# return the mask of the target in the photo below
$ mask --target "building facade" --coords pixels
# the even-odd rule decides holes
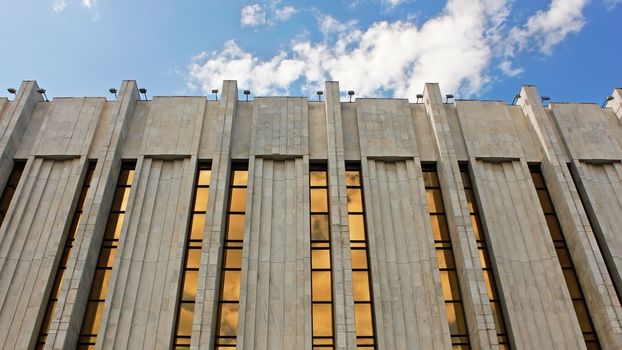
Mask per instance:
[[[426,83],[422,99],[361,99],[343,103],[338,82],[326,82],[323,101],[310,101],[305,97],[257,97],[250,101],[239,101],[236,81],[224,81],[218,101],[199,97],[158,97],[142,101],[135,81],[124,81],[114,102],[101,97],[42,99],[35,81],[24,81],[13,100],[0,99],[0,348],[9,349],[424,349],[622,349],[622,125],[622,89],[616,89],[607,104],[553,103],[544,106],[534,86],[524,86],[515,105],[499,101],[459,100],[445,104],[438,85]]]

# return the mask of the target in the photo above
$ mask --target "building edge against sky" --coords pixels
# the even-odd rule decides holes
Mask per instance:
[[[359,99],[343,103],[338,82],[326,82],[322,101],[311,101],[304,97],[260,97],[239,101],[236,81],[224,81],[217,100],[186,96],[142,99],[135,81],[123,81],[114,102],[101,97],[66,97],[45,101],[35,81],[24,81],[12,100],[0,97],[0,348],[97,348],[348,349],[541,349],[622,349],[622,158],[622,89],[615,89],[604,107],[595,104],[543,102],[534,86],[523,86],[514,105],[499,101],[457,100],[447,103],[437,84],[425,84],[423,97],[412,103],[405,99]]]

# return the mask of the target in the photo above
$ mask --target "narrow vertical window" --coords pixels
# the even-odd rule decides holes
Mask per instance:
[[[174,343],[174,349],[183,349],[190,348],[191,342],[192,326],[195,304],[197,286],[200,262],[209,192],[209,186],[211,178],[211,171],[209,163],[199,163],[198,171],[196,175],[191,216],[187,236],[182,275],[181,289],[179,293],[177,312],[177,322]]]
[[[1,225],[5,217],[14,194],[26,164],[26,161],[18,161],[16,160],[6,185],[0,197],[0,225]]]
[[[480,260],[487,289],[489,299],[492,310],[500,349],[510,349],[510,345],[497,288],[484,234],[482,227],[477,204],[476,202],[467,164],[461,162],[460,168],[468,205],[472,225],[480,256]]]
[[[229,203],[222,259],[218,311],[218,317],[216,339],[216,349],[235,349],[237,345],[237,338],[238,314],[240,295],[240,282],[242,266],[242,253],[247,192],[248,174],[247,166],[233,165],[229,195]]]
[[[310,234],[311,248],[311,290],[312,312],[312,341],[313,349],[332,349],[334,345],[332,276],[331,243],[329,220],[329,212],[327,171],[325,166],[313,166],[310,171],[310,222],[311,230]]]
[[[112,206],[110,212],[99,255],[86,309],[83,320],[79,336],[78,349],[94,349],[97,337],[104,305],[108,290],[108,286],[111,275],[116,252],[120,238],[121,231],[134,174],[135,162],[123,162],[119,177],[113,198]]]
[[[357,349],[368,350],[376,349],[374,319],[370,272],[368,252],[368,242],[365,227],[365,210],[360,169],[358,166],[347,165],[346,170],[346,188],[348,204],[348,216],[350,235],[353,292],[355,311],[355,323],[356,329]]]
[[[434,240],[445,305],[446,314],[449,324],[452,346],[453,349],[470,349],[470,345],[466,321],[455,263],[452,244],[449,234],[445,211],[440,186],[439,180],[435,164],[424,164],[422,167],[428,205]]]
[[[600,345],[591,319],[584,295],[577,276],[563,233],[547,188],[539,166],[537,165],[530,165],[531,174],[547,224],[551,238],[554,244],[559,262],[561,266],[568,290],[570,294],[579,323],[588,349],[600,349]]]
[[[64,248],[59,265],[57,269],[54,281],[47,304],[45,313],[40,330],[37,345],[37,349],[42,349],[45,345],[54,310],[57,302],[62,285],[63,278],[76,236],[77,230],[82,216],[84,203],[90,187],[90,184],[96,163],[95,161],[91,161],[88,168],[74,213],[71,224],[64,246]]]

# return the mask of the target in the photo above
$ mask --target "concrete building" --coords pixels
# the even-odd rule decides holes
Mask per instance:
[[[323,102],[300,97],[256,97],[250,101],[239,101],[236,81],[224,81],[218,101],[199,97],[158,97],[142,101],[134,81],[124,81],[114,102],[101,97],[42,99],[35,81],[25,81],[12,99],[0,99],[0,349],[169,349],[451,349],[622,349],[622,125],[622,89],[615,89],[607,105],[552,102],[545,107],[534,86],[524,86],[514,106],[501,101],[458,100],[446,104],[437,84],[425,84],[423,97],[414,104],[405,99],[361,99],[343,103],[338,82],[326,82]]]

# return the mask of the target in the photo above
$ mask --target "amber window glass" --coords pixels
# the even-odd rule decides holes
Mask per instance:
[[[422,164],[424,182],[428,204],[431,223],[439,270],[445,304],[445,309],[451,336],[452,348],[458,350],[463,350],[470,349],[470,345],[466,321],[455,262],[452,244],[449,233],[439,180],[435,164]]]
[[[596,334],[582,289],[580,284],[558,219],[543,176],[538,165],[530,165],[531,176],[536,189],[539,200],[543,210],[551,238],[554,244],[559,262],[561,266],[568,290],[570,294],[579,323],[588,349],[600,349],[600,345]]]
[[[1,225],[5,217],[14,194],[17,186],[21,177],[27,161],[23,161],[14,161],[14,165],[6,185],[0,197],[0,225]]]
[[[248,168],[246,164],[233,164],[229,192],[229,202],[223,252],[221,263],[221,273],[219,295],[217,328],[215,342],[215,349],[235,349],[237,345],[238,312],[240,297],[240,282],[242,266],[243,241],[248,179]]]
[[[198,167],[193,194],[192,209],[188,229],[184,257],[184,262],[181,279],[181,287],[177,307],[176,331],[174,341],[174,349],[189,349],[191,344],[192,324],[194,313],[199,270],[203,240],[205,220],[209,195],[209,188],[211,177],[211,168],[209,163],[205,162],[201,162]]]
[[[367,234],[365,228],[365,216],[363,196],[363,189],[360,168],[358,165],[348,164],[346,168],[346,188],[348,203],[348,215],[350,234],[352,273],[353,293],[355,308],[355,323],[356,329],[357,349],[366,350],[376,349],[374,310],[372,293]]]
[[[312,165],[310,172],[310,218],[311,230],[310,234],[311,244],[311,268],[312,334],[312,341],[313,349],[333,349],[334,345],[332,274],[331,248],[328,201],[328,185],[327,170],[325,165]]]
[[[95,349],[95,345],[106,298],[108,290],[108,286],[112,271],[116,253],[120,238],[121,229],[126,211],[132,182],[134,176],[135,162],[123,162],[121,170],[113,198],[113,202],[109,215],[90,291],[87,305],[79,335],[78,345],[78,349]]]
[[[507,328],[506,328],[501,304],[490,258],[486,242],[486,238],[482,228],[478,207],[475,197],[469,172],[467,163],[460,163],[460,169],[466,195],[470,216],[472,226],[478,248],[485,282],[487,289],[489,300],[492,310],[500,350],[510,349],[510,345]]]
[[[63,252],[55,277],[46,308],[43,320],[40,329],[36,348],[41,349],[44,347],[55,307],[58,300],[59,294],[62,286],[63,278],[76,237],[77,230],[82,216],[84,203],[90,187],[90,184],[96,163],[93,160],[89,165],[72,219],[71,225],[65,241]]]

